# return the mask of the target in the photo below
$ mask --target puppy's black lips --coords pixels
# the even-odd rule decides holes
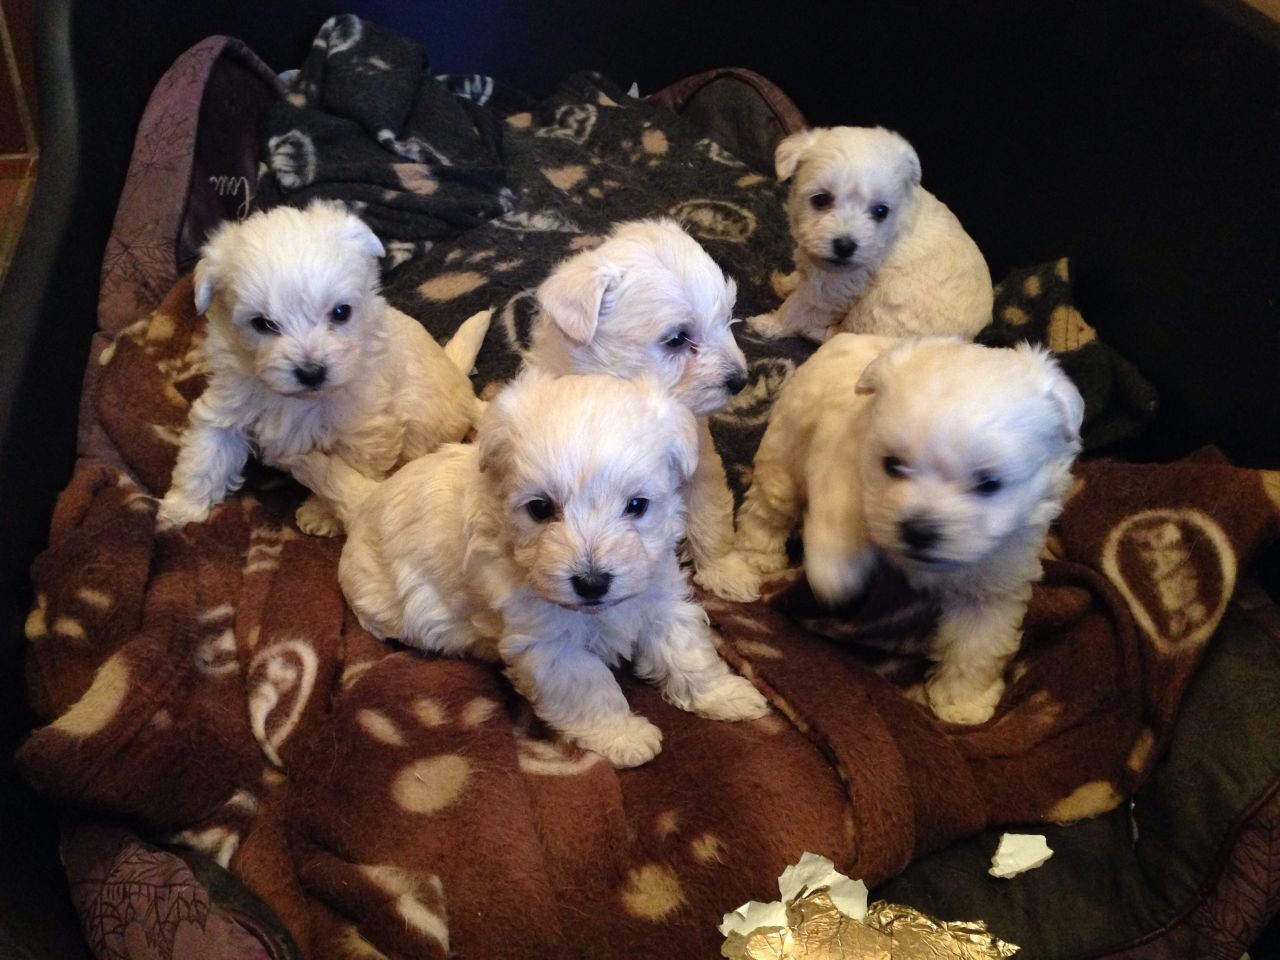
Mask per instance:
[[[959,565],[956,561],[940,557],[924,552],[908,550],[903,552],[904,557],[914,563],[933,569],[943,569]]]

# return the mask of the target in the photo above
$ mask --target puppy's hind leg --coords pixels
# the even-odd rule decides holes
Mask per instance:
[[[507,663],[507,674],[517,690],[530,701],[537,716],[584,748],[601,754],[617,767],[639,766],[656,756],[661,750],[662,732],[644,717],[632,713],[628,703],[611,671],[604,662],[583,648],[576,637],[549,639],[514,633],[503,638],[500,645],[501,658]]]
[[[639,639],[634,666],[638,675],[659,685],[666,699],[682,709],[711,719],[731,721],[760,718],[768,711],[767,701],[748,680],[733,673],[717,651],[711,639],[706,614],[695,604],[683,601],[675,605],[671,617],[653,621]]]
[[[793,475],[790,460],[798,454],[791,440],[795,432],[771,423],[762,439],[754,465],[752,483],[746,494],[737,518],[736,548],[750,566],[764,576],[784,569],[788,564],[785,544],[799,517],[801,506],[801,491]]]
[[[687,526],[687,544],[695,566],[694,581],[717,596],[730,601],[745,602],[759,598],[759,577],[734,549],[733,497],[725,479],[724,468],[705,420],[701,427],[699,462],[687,490],[688,521]]]

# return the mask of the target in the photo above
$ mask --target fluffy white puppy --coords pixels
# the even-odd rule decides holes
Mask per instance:
[[[721,271],[705,250],[674,221],[666,219],[619,224],[599,247],[580,253],[560,264],[536,291],[539,310],[525,364],[552,373],[603,373],[629,378],[647,374],[657,378],[698,417],[700,436],[698,467],[687,494],[689,516],[687,545],[695,566],[695,582],[725,599],[744,601],[758,597],[758,577],[734,554],[733,500],[707,421],[710,414],[721,409],[747,384],[746,360],[731,331],[737,285]]]
[[[418,322],[390,307],[379,294],[380,241],[360,219],[337,203],[315,202],[303,210],[281,207],[221,226],[212,234],[195,269],[195,302],[209,323],[203,351],[209,373],[207,388],[192,407],[168,492],[160,504],[158,519],[163,527],[205,520],[211,508],[242,483],[242,470],[252,452],[269,465],[284,466],[291,457],[316,451],[341,459],[370,477],[383,477],[405,460],[425,454],[444,442],[463,439],[484,409],[467,378],[488,327],[488,313],[477,314],[443,350]],[[297,521],[304,532],[333,536],[342,529],[328,504],[312,496],[298,510]]]
[[[947,721],[972,725],[990,718],[1003,693],[1003,668],[1021,643],[1021,624],[1033,583],[1042,575],[1040,556],[1051,521],[1060,513],[1078,448],[1084,401],[1049,354],[1038,348],[992,349],[945,337],[906,341],[842,333],[818,350],[781,390],[756,458],[753,481],[739,516],[739,547],[763,573],[786,566],[785,540],[803,511],[804,568],[818,598],[835,606],[856,596],[882,556],[901,570],[913,587],[935,597],[941,617],[928,654],[936,662],[925,689],[934,714]]]
[[[344,593],[366,629],[425,651],[501,658],[514,684],[542,719],[577,743],[624,767],[644,763],[660,751],[661,731],[648,720],[632,712],[610,668],[630,659],[638,675],[657,683],[672,704],[714,719],[733,720],[762,717],[767,703],[748,681],[732,673],[714,648],[705,612],[693,602],[675,550],[685,526],[681,488],[696,469],[699,431],[691,413],[648,378],[632,381],[602,375],[553,377],[527,370],[492,400],[473,445],[449,445],[409,464],[377,486],[348,469],[324,472],[350,526],[338,571]]]
[[[984,256],[949,209],[921,185],[921,165],[915,150],[902,136],[883,128],[839,127],[801,131],[784,138],[775,149],[777,179],[792,181],[787,210],[795,244],[795,273],[775,284],[785,299],[778,311],[750,319],[753,330],[767,337],[800,335],[821,343],[838,331],[898,336],[923,334],[954,335],[970,339],[992,320],[993,286]]]

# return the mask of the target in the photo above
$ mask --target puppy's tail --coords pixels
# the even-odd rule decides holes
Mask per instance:
[[[443,349],[451,361],[466,375],[470,375],[489,328],[492,310],[486,309],[475,314],[466,320],[459,328]]]

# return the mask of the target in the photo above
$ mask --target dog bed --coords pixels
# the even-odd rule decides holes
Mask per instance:
[[[862,632],[908,636],[928,621],[884,582],[858,610],[824,616],[796,584],[756,606],[708,603],[727,656],[768,694],[776,711],[751,725],[711,724],[665,706],[648,686],[626,683],[632,701],[665,730],[665,751],[653,764],[623,773],[548,736],[489,666],[422,657],[370,639],[343,606],[333,573],[339,544],[301,536],[291,524],[300,489],[265,470],[206,524],[156,538],[152,497],[165,490],[186,408],[202,387],[189,282],[179,276],[204,229],[243,200],[195,160],[188,181],[215,201],[183,210],[176,190],[148,216],[125,194],[104,273],[102,332],[87,381],[81,460],[34,573],[39,598],[29,621],[31,701],[47,723],[22,748],[22,769],[47,796],[93,816],[66,823],[66,859],[89,942],[105,957],[144,927],[153,942],[247,955],[528,956],[717,956],[719,913],[770,891],[778,871],[808,848],[875,884],[946,917],[980,917],[1033,956],[1091,956],[1175,929],[1205,935],[1216,897],[1228,896],[1246,835],[1265,827],[1280,751],[1250,715],[1227,729],[1255,744],[1249,776],[1223,777],[1215,829],[1177,886],[1111,901],[1135,907],[1130,921],[1066,919],[1062,864],[1086,872],[1090,847],[1137,822],[1128,867],[1142,869],[1159,826],[1180,817],[1166,779],[1184,741],[1176,722],[1189,683],[1240,676],[1244,649],[1266,670],[1272,642],[1233,599],[1239,572],[1275,533],[1274,476],[1230,467],[1213,456],[1157,468],[1095,460],[1081,466],[1010,690],[993,724],[973,730],[945,729],[901,695],[918,664],[867,660],[842,644]],[[386,295],[443,337],[476,308],[498,307],[476,378],[482,392],[511,374],[528,330],[530,289],[555,261],[597,238],[612,220],[661,211],[680,217],[739,282],[742,315],[770,306],[769,272],[786,262],[789,246],[777,187],[724,144],[596,76],[577,76],[538,102],[479,77],[424,78],[422,50],[361,20],[331,21],[286,97],[244,47],[215,38],[188,53],[157,92],[155,114],[185,124],[188,153],[201,158],[213,102],[206,93],[179,112],[160,108],[185,76],[188,95],[223,77],[263,117],[267,178],[238,174],[263,204],[334,195],[358,204],[388,245]],[[1032,335],[1057,350],[1089,401],[1085,436],[1095,448],[1132,434],[1151,416],[1153,394],[1131,365],[1107,349],[1071,304],[1069,264],[1060,260],[1006,279],[988,342]],[[712,425],[735,488],[741,489],[774,392],[810,348],[745,338],[753,385]],[[907,863],[995,824],[1095,820],[1051,833],[1065,855],[1035,878],[990,889],[970,845]],[[1220,943],[1247,943],[1267,915],[1278,884],[1255,869],[1263,906],[1222,933]],[[266,903],[245,909],[219,874],[152,844],[205,852]],[[131,180],[154,206],[148,144],[175,143],[144,123]],[[238,142],[257,154],[257,134],[241,124]],[[796,114],[767,111],[782,132]]]

